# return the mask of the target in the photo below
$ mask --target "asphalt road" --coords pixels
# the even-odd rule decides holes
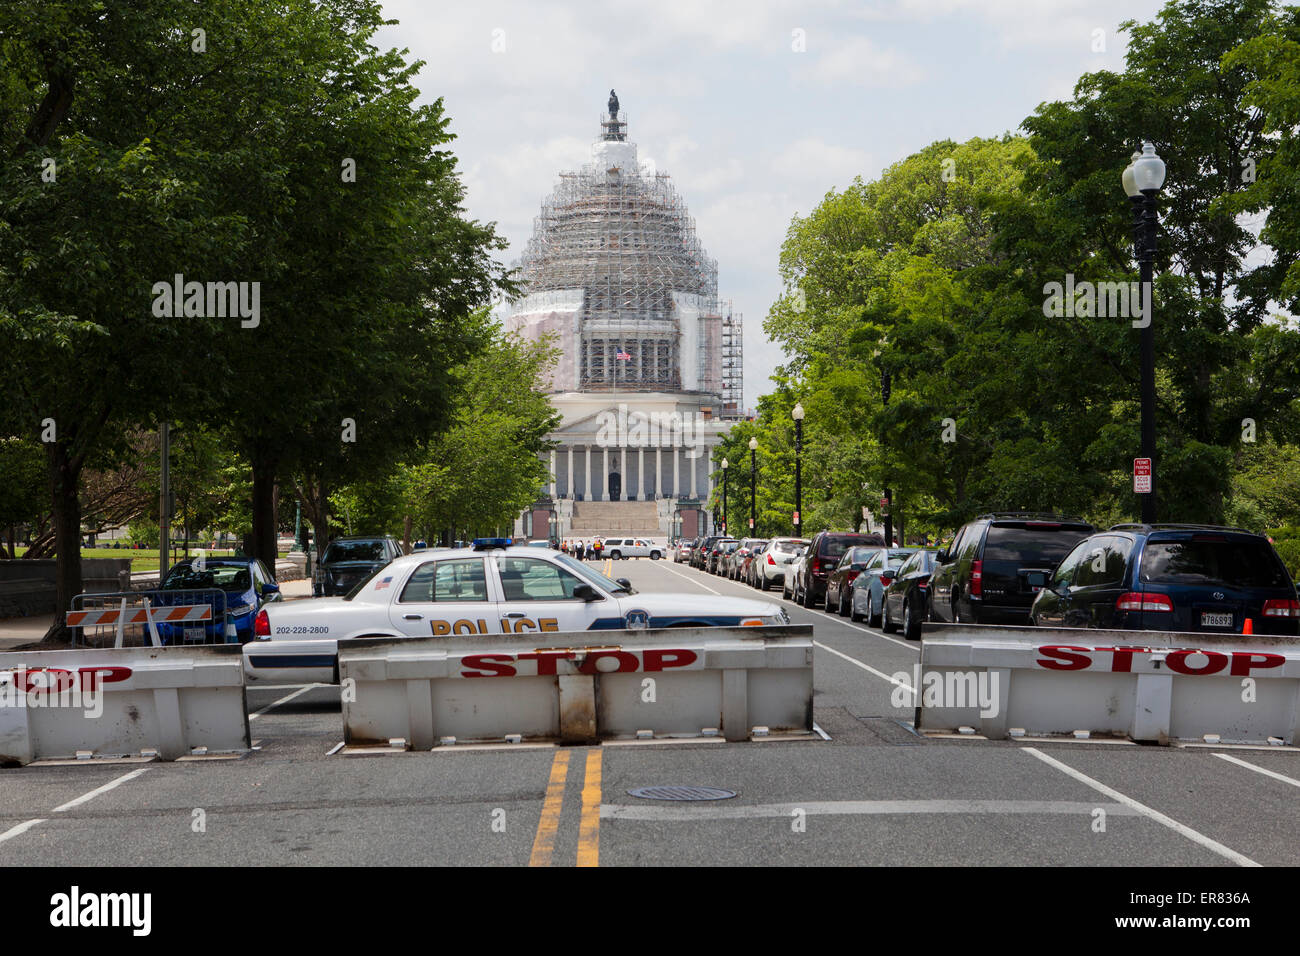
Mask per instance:
[[[599,865],[603,866],[810,865],[953,865],[1222,867],[1300,864],[1300,751],[1170,748],[1086,741],[1050,743],[923,738],[911,730],[912,709],[893,705],[894,673],[908,672],[919,657],[915,643],[786,602],[793,622],[815,624],[815,720],[830,740],[608,744],[600,747],[502,746],[369,755],[332,754],[342,740],[337,687],[252,688],[248,694],[256,751],[242,758],[18,768],[0,772],[0,865]],[[760,596],[755,590],[669,562],[621,561],[616,570],[640,588]],[[633,798],[627,790],[665,784],[733,789],[734,799],[676,804]]]

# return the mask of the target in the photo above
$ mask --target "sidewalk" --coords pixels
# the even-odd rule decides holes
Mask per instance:
[[[11,650],[21,645],[41,640],[52,625],[55,615],[54,614],[16,618],[0,619],[0,652]],[[312,584],[310,579],[301,579],[282,581],[280,585],[282,597],[286,600],[298,600],[312,597]],[[137,584],[144,583],[140,577],[133,575],[133,583]],[[157,577],[157,572],[145,572],[146,575],[152,573],[154,581]]]

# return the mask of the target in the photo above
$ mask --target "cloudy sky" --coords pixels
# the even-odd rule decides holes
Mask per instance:
[[[762,322],[781,287],[777,270],[780,247],[792,216],[808,213],[828,191],[878,177],[882,169],[940,138],[962,140],[1014,131],[1040,102],[1069,98],[1076,80],[1086,71],[1122,69],[1126,37],[1118,28],[1125,19],[1151,20],[1161,0],[803,0],[654,0],[633,4],[418,0],[385,0],[385,13],[399,23],[380,35],[379,46],[405,48],[426,64],[416,81],[426,100],[444,98],[472,218],[495,222],[511,246],[503,261],[517,260],[532,230],[532,220],[560,172],[586,163],[610,89],[616,88],[641,158],[670,174],[694,216],[702,243],[719,264],[719,291],[745,318],[745,401],[751,408],[783,354],[763,334]]]

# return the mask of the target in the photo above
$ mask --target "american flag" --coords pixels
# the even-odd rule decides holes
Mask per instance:
[[[382,578],[380,582],[375,585],[375,590],[379,590],[386,589],[390,584],[393,579],[393,576],[389,576]]]
[[[631,359],[631,355],[627,351],[620,349],[616,354],[616,359],[625,361],[629,361]]]

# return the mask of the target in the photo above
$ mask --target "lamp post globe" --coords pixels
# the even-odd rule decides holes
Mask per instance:
[[[1154,524],[1157,518],[1155,450],[1156,442],[1155,413],[1154,333],[1152,320],[1154,259],[1156,251],[1157,217],[1156,196],[1165,182],[1166,166],[1150,141],[1144,141],[1140,151],[1133,153],[1130,164],[1121,175],[1122,185],[1131,202],[1134,215],[1134,244],[1140,272],[1141,317],[1132,324],[1140,329],[1141,401],[1141,457],[1151,460],[1150,489],[1141,495],[1141,521]]]

